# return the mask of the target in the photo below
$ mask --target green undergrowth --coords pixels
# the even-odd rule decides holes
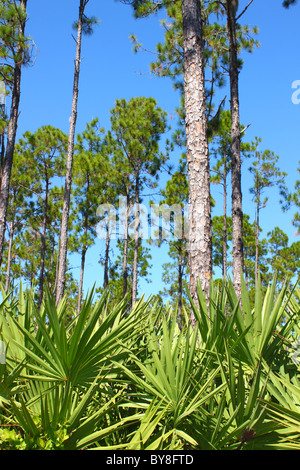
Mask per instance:
[[[0,308],[0,337],[2,348],[2,360],[0,366],[0,450],[39,450],[100,449],[113,450],[245,450],[300,449],[299,325],[300,309],[300,289],[287,284],[278,293],[275,279],[265,292],[258,281],[253,306],[246,285],[242,285],[242,298],[240,303],[230,280],[211,286],[209,308],[199,284],[197,301],[190,300],[190,310],[184,312],[183,328],[179,329],[176,310],[143,298],[137,302],[133,309],[128,309],[128,298],[115,305],[107,292],[95,302],[93,289],[84,301],[80,314],[66,322],[67,298],[57,307],[52,296],[46,291],[42,308],[38,311],[31,291],[23,291],[21,284],[17,297],[3,292]],[[193,329],[188,319],[192,311],[197,320]]]

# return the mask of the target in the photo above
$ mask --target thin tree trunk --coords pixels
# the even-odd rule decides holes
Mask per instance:
[[[5,240],[6,222],[7,211],[9,198],[9,193],[11,173],[13,163],[13,159],[17,128],[21,90],[21,77],[22,59],[14,66],[13,88],[9,123],[7,133],[6,151],[5,156],[1,170],[0,195],[0,267],[2,263]],[[22,21],[20,25],[19,32],[20,37],[24,35],[26,21]],[[27,0],[20,0],[20,4],[26,12]],[[19,46],[18,53],[23,52]]]
[[[55,236],[51,234],[51,253],[49,265],[49,271],[52,275],[53,271],[55,258]],[[48,283],[48,287],[50,291],[53,290],[53,283],[51,279],[49,279]],[[55,278],[54,280],[54,285],[55,283]]]
[[[222,270],[223,278],[227,278],[227,176],[226,159],[224,165],[223,182],[224,186],[223,193],[223,259]]]
[[[259,177],[257,173],[258,172],[260,167],[259,163],[260,159],[260,153],[256,151],[256,161],[257,163],[255,181],[254,187],[255,186],[257,190],[256,199],[256,221],[255,226],[256,224],[255,231],[255,286],[257,286],[258,275],[259,253],[259,237],[260,209],[261,193],[260,186]]]
[[[83,282],[85,265],[85,261],[87,249],[86,246],[85,246],[82,251],[81,258],[81,262],[80,279],[78,293],[78,300],[77,311],[77,315],[79,315],[81,310],[82,295],[83,287]]]
[[[5,286],[5,292],[7,292],[9,288],[10,280],[11,263],[12,257],[12,250],[14,234],[14,228],[15,230],[13,219],[10,223],[9,242],[8,248],[7,265],[6,279]]]
[[[182,256],[182,247],[180,244],[179,248],[179,252],[178,269],[178,324],[181,331],[182,328],[182,281],[183,275]]]
[[[87,249],[87,246],[85,245],[82,250],[81,263],[80,280],[79,285],[78,298],[77,313],[79,316],[81,309],[82,298],[83,286],[83,282],[85,266],[85,261]],[[86,209],[84,220],[84,235],[85,239],[87,237],[89,220],[88,219],[88,213]],[[89,175],[87,175],[86,179],[87,189],[86,194],[90,193],[89,192],[90,186],[90,182]]]
[[[5,133],[4,130],[0,137],[1,141],[0,159],[0,168],[4,167],[3,166],[4,159],[5,155]]]
[[[125,220],[125,228],[124,226],[125,234],[124,243],[123,264],[122,269],[123,285],[123,298],[126,295],[128,287],[128,266],[127,268],[128,260],[128,236],[129,214],[129,196],[127,195],[126,199]]]
[[[54,296],[57,290],[58,274],[59,258],[59,253],[57,253],[56,266],[55,273],[56,271],[55,281],[52,293],[53,293]],[[60,243],[59,241],[58,246]]]
[[[257,285],[258,276],[259,256],[259,226],[260,220],[259,222],[260,212],[260,196],[258,196],[256,211],[256,222],[255,241],[255,285]]]
[[[209,284],[212,273],[212,236],[211,213],[210,178],[207,132],[206,104],[204,74],[204,59],[203,55],[204,45],[202,33],[201,3],[197,0],[182,0],[183,29],[184,43],[184,85],[185,113],[189,190],[189,254],[190,290],[195,302],[197,302],[197,281],[199,280],[207,298],[209,301]],[[195,318],[191,313],[191,323],[195,325]]]
[[[55,245],[55,240],[53,235],[51,245],[51,250],[50,267],[50,271],[52,272],[54,264]],[[51,284],[49,284],[49,288],[51,288]]]
[[[105,290],[108,286],[109,281],[108,270],[109,257],[110,241],[110,221],[108,216],[107,228],[106,239],[105,257],[104,266],[104,282],[103,286]]]
[[[44,286],[45,259],[46,253],[46,232],[47,224],[48,208],[49,186],[49,182],[47,178],[46,179],[45,197],[44,204],[43,223],[42,227],[41,238],[41,257],[40,266],[39,285],[38,304],[38,308],[40,308],[42,303]]]
[[[230,89],[231,99],[230,103],[231,113],[231,135],[232,157],[231,169],[232,189],[232,232],[233,254],[233,283],[237,296],[241,298],[241,278],[244,266],[243,257],[243,220],[242,201],[241,178],[241,155],[240,148],[241,144],[240,123],[239,100],[239,80],[236,32],[235,7],[231,5],[231,0],[227,0],[227,23],[229,43],[230,63]]]
[[[57,288],[56,301],[57,305],[62,299],[64,294],[67,258],[68,240],[68,227],[70,206],[70,202],[72,182],[72,172],[74,148],[75,131],[77,118],[77,107],[79,91],[79,82],[81,55],[82,29],[84,10],[87,3],[87,0],[80,0],[78,25],[77,32],[76,55],[73,90],[72,111],[70,121],[70,125],[68,145],[67,162],[65,182],[65,189],[62,218],[59,257],[59,262]]]
[[[135,215],[134,238],[134,250],[133,269],[133,273],[132,296],[132,308],[136,302],[137,296],[138,274],[138,260],[139,238],[139,226],[140,222],[139,217],[140,219],[139,208],[139,198],[140,200],[139,193],[140,190],[139,185],[139,177],[137,174],[136,178],[135,197]]]

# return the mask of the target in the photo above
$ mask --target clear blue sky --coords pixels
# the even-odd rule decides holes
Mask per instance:
[[[299,133],[300,105],[292,104],[292,83],[300,78],[300,35],[299,30],[300,4],[287,10],[282,7],[282,0],[255,0],[240,22],[258,26],[260,48],[244,56],[245,63],[240,76],[240,93],[241,121],[246,125],[251,123],[247,136],[248,141],[259,135],[263,140],[263,147],[271,150],[280,156],[280,168],[288,173],[286,183],[291,187],[295,184],[297,166],[300,160]],[[87,15],[94,15],[100,19],[100,25],[96,27],[94,36],[84,38],[83,42],[77,127],[75,132],[80,133],[92,118],[98,117],[102,126],[109,129],[109,111],[113,108],[115,100],[121,98],[129,99],[134,96],[151,96],[157,99],[158,104],[172,116],[178,104],[178,94],[174,91],[170,79],[154,78],[149,72],[149,63],[152,59],[152,53],[133,53],[129,35],[133,32],[148,50],[155,50],[155,44],[163,38],[163,30],[157,17],[135,20],[130,7],[113,0],[90,0],[87,10]],[[68,133],[71,108],[75,47],[71,25],[77,18],[79,0],[28,0],[27,33],[33,38],[36,48],[36,56],[34,65],[24,70],[22,80],[21,112],[19,120],[18,137],[28,130],[33,132],[43,125],[51,124]],[[264,235],[278,224],[288,235],[291,243],[299,239],[294,236],[295,229],[291,225],[293,211],[283,215],[278,204],[278,193],[270,191],[268,206],[262,212],[261,221]],[[98,262],[100,251],[104,249],[103,242],[98,241],[87,257],[85,288],[89,288],[94,281],[101,285],[103,281],[103,272]],[[156,293],[161,287],[161,263],[167,261],[167,246],[153,251],[152,285],[141,284],[140,291]],[[249,192],[250,176],[245,165],[243,184],[244,210],[254,218],[254,209]],[[79,277],[79,259],[74,259],[74,276]],[[240,0],[240,12],[249,1]],[[229,97],[228,86],[219,95]],[[215,213],[221,214],[222,208],[217,206]],[[179,155],[173,155],[174,164]],[[177,120],[169,121],[174,127]]]

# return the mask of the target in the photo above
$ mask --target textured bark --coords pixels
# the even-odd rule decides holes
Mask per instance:
[[[232,233],[233,255],[233,284],[237,295],[240,299],[241,293],[241,278],[244,266],[243,259],[243,220],[242,201],[241,178],[241,153],[240,148],[241,144],[240,125],[239,98],[239,87],[238,62],[236,32],[236,23],[235,16],[236,10],[232,5],[230,0],[227,0],[227,24],[229,44],[230,60],[230,89],[231,99],[230,103],[231,113],[231,135],[232,155],[231,170],[232,192]]]
[[[4,160],[1,169],[0,196],[0,267],[2,263],[5,240],[6,222],[7,211],[9,199],[9,193],[11,173],[13,162],[13,157],[16,137],[19,112],[19,108],[21,91],[21,77],[22,61],[15,64],[13,82],[13,87],[9,122],[8,126],[7,135],[6,150]],[[23,36],[25,31],[25,27],[26,21],[22,21],[20,25],[20,35]],[[27,0],[20,0],[20,4],[26,12]]]
[[[134,251],[133,268],[133,272],[132,295],[132,308],[136,302],[137,297],[138,275],[138,260],[139,238],[139,222],[140,224],[139,215],[140,189],[139,186],[139,176],[136,176],[135,197],[135,215],[134,238]]]
[[[58,304],[62,299],[64,294],[66,273],[68,241],[68,229],[70,206],[70,201],[72,182],[72,170],[73,164],[74,144],[75,132],[77,117],[77,107],[79,91],[79,83],[81,54],[82,32],[83,15],[86,4],[86,0],[80,0],[78,25],[77,32],[76,54],[75,65],[73,91],[72,110],[70,120],[70,125],[68,145],[65,185],[64,201],[61,228],[59,259],[59,264],[57,280],[57,286],[56,303]]]
[[[190,288],[192,297],[197,301],[196,288],[199,279],[208,301],[209,293],[209,283],[212,273],[212,237],[211,214],[210,178],[207,132],[206,105],[204,75],[203,44],[202,31],[201,6],[199,0],[182,0],[184,47],[184,87],[187,152],[189,188],[189,254]],[[195,320],[193,316],[191,320],[193,325]]]

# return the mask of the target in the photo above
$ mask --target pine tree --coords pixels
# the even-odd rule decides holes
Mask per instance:
[[[117,303],[124,299],[123,286],[123,266],[124,240],[117,240],[117,247],[118,253],[114,262],[111,262],[109,266],[109,279],[110,277],[108,288],[113,302]],[[138,266],[137,268],[138,272],[137,276],[138,282],[143,279],[147,282],[151,282],[149,278],[151,267],[152,269],[150,248],[139,242],[138,253]],[[133,279],[134,256],[135,244],[133,238],[129,238],[128,242],[127,263],[128,271],[127,282],[128,284],[127,295],[129,297],[128,304],[129,309],[132,305]],[[105,288],[100,288],[98,292],[102,293]],[[132,295],[128,295],[129,291]]]
[[[183,40],[183,64],[185,120],[189,186],[189,260],[190,288],[193,298],[197,303],[197,283],[199,279],[208,301],[209,293],[209,283],[212,273],[211,221],[209,163],[207,129],[205,80],[204,73],[205,66],[203,34],[202,5],[198,0],[182,0],[181,5]],[[150,0],[122,0],[126,3],[132,4],[137,17],[145,16],[170,3],[166,0],[158,3]],[[192,312],[191,322],[196,323]]]
[[[242,199],[241,176],[240,136],[240,122],[239,99],[238,57],[237,53],[236,22],[236,10],[231,1],[227,0],[226,3],[227,23],[229,43],[230,65],[230,82],[231,126],[232,161],[231,168],[232,196],[232,219],[233,231],[232,235],[233,239],[233,281],[237,294],[241,296],[241,277],[243,269],[243,220]]]
[[[165,297],[170,301],[170,305],[177,311],[178,323],[179,328],[182,329],[183,323],[183,309],[188,304],[184,288],[184,282],[187,281],[188,275],[188,253],[182,239],[176,242],[170,243],[170,247],[168,252],[171,262],[165,263],[163,266],[162,282],[163,281],[164,288],[160,293],[161,297]]]
[[[223,249],[223,253],[222,257],[223,263],[222,269],[223,277],[226,277],[227,273],[227,238],[228,226],[227,222],[228,190],[228,182],[231,170],[232,158],[231,131],[231,113],[228,109],[220,112],[218,119],[218,124],[216,130],[212,129],[211,145],[210,152],[217,160],[216,164],[211,168],[211,183],[220,185],[223,196],[223,235],[222,239]],[[250,144],[246,143],[241,140],[241,164],[242,162],[242,158],[249,158],[250,154]],[[245,134],[246,127],[241,126],[241,137]],[[232,227],[232,217],[230,217],[231,225]],[[215,247],[218,252],[220,247]],[[232,239],[232,229],[231,231],[231,241]]]
[[[130,208],[134,198],[134,189],[132,184],[131,169],[130,164],[127,158],[122,145],[114,131],[108,131],[105,137],[104,151],[109,157],[110,165],[107,177],[109,184],[109,192],[107,195],[107,202],[117,205],[121,200],[117,201],[117,197],[124,198],[125,203],[119,207],[119,223],[120,227],[118,237],[124,240],[123,249],[122,277],[123,281],[123,298],[127,294],[128,288],[128,250],[129,236]],[[109,249],[109,226],[107,222],[107,234],[105,254],[100,260],[104,267],[104,285],[108,285],[108,275],[109,271],[108,267]]]
[[[159,147],[159,141],[162,134],[166,132],[166,113],[162,109],[158,107],[155,99],[151,98],[138,97],[130,99],[127,103],[126,99],[117,100],[115,106],[111,111],[111,118],[112,132],[119,151],[119,157],[123,154],[123,160],[127,162],[123,170],[129,179],[133,189],[134,195],[134,225],[133,229],[134,235],[134,251],[133,274],[132,297],[132,306],[136,301],[137,295],[138,273],[138,253],[140,241],[139,229],[140,225],[140,204],[142,195],[142,191],[145,185],[152,187],[158,177],[161,166],[166,158],[165,154],[161,153]]]
[[[276,274],[278,285],[281,286],[289,279],[290,280],[294,278],[295,282],[297,281],[300,273],[300,242],[296,242],[289,245],[289,239],[287,234],[283,230],[276,226],[272,231],[267,233],[268,251],[268,262],[270,266],[272,277]]]
[[[193,158],[189,165],[189,180],[191,184],[190,203],[191,218],[190,223],[191,230],[190,237],[190,285],[192,293],[196,301],[196,279],[199,278],[208,298],[209,282],[212,268],[211,255],[211,237],[209,171],[208,156],[207,133],[209,129],[207,122],[213,108],[212,99],[216,85],[221,86],[224,82],[224,77],[220,71],[228,62],[226,50],[229,38],[224,27],[217,23],[210,25],[209,20],[210,14],[216,12],[216,2],[209,3],[206,9],[202,2],[188,0],[179,2],[166,1],[156,2],[149,0],[121,0],[133,5],[137,17],[143,17],[155,12],[164,6],[172,22],[165,21],[164,26],[166,31],[164,44],[157,44],[157,60],[152,65],[152,70],[159,76],[171,76],[176,82],[176,86],[183,90],[186,95],[184,99],[185,105],[183,116],[186,121],[188,159]],[[236,263],[242,260],[242,212],[235,209],[235,223],[236,227],[235,254]],[[249,37],[250,28],[246,27],[235,31],[235,47],[241,49],[253,50],[254,40]],[[235,198],[234,205],[242,204],[238,197],[240,169],[236,163],[233,177]],[[193,145],[199,149],[199,160],[195,160],[192,149]],[[211,79],[206,81],[204,71],[208,67],[211,72]],[[188,96],[193,97],[190,101],[194,103],[194,110],[187,110],[189,102]],[[142,47],[134,37],[136,50]],[[180,79],[180,74],[186,75],[183,85]],[[192,118],[198,127],[196,132],[192,125]],[[194,200],[196,185],[197,188],[198,201]],[[238,60],[236,65],[240,68],[242,62]],[[193,34],[190,27],[193,23]],[[195,59],[196,55],[198,59],[197,66]],[[235,280],[238,289],[239,282]],[[206,96],[210,98],[206,103]],[[239,271],[238,264],[235,271]],[[240,227],[240,236],[237,235]],[[240,226],[236,226],[239,220]],[[194,42],[190,41],[193,36]],[[187,59],[190,63],[190,68]]]
[[[257,227],[255,221],[251,223],[249,215],[244,213],[243,216],[243,233],[244,255],[244,272],[245,280],[249,288],[254,291],[255,287],[255,270],[256,250],[257,246],[256,241],[257,240],[256,233]],[[266,260],[267,252],[267,239],[259,239],[258,250],[258,255],[261,260],[260,271],[261,278],[262,282],[266,279],[267,282],[269,279],[266,275],[268,272],[268,264]],[[261,232],[261,229],[258,231]]]
[[[2,262],[5,239],[6,221],[7,211],[9,199],[9,191],[14,152],[17,130],[21,89],[21,72],[22,68],[29,60],[29,41],[25,36],[26,12],[27,0],[21,0],[17,1],[9,0],[5,0],[0,7],[0,40],[1,46],[0,51],[0,55],[4,62],[0,69],[2,79],[7,87],[11,89],[11,106],[7,129],[6,148],[4,152],[4,143],[2,142],[1,156],[0,203],[0,267]]]
[[[259,150],[259,146],[262,140],[258,138],[256,138],[252,148],[254,155],[254,160],[249,169],[250,172],[253,176],[253,185],[250,189],[250,192],[253,196],[253,200],[256,206],[256,245],[255,268],[255,278],[257,283],[259,267],[259,243],[260,221],[260,213],[261,209],[265,208],[268,201],[268,197],[263,197],[265,190],[274,186],[279,186],[281,194],[284,187],[284,181],[286,173],[280,171],[277,164],[279,157],[269,150],[261,151]]]
[[[7,249],[4,250],[3,265],[3,272],[6,265],[5,291],[7,291],[11,283],[11,271],[13,266],[14,275],[16,275],[16,264],[20,267],[20,261],[16,259],[16,253],[14,245],[14,239],[21,231],[25,229],[26,225],[35,212],[31,198],[32,192],[36,186],[36,175],[32,165],[28,165],[28,162],[22,151],[22,147],[17,143],[15,147],[14,162],[12,169],[10,183],[9,204],[7,213],[8,235],[9,236]],[[19,275],[20,274],[19,267],[17,269]],[[27,170],[24,172],[24,167]]]
[[[202,7],[198,0],[182,0],[182,17],[184,57],[183,62],[185,118],[189,189],[189,270],[191,295],[197,302],[197,283],[199,279],[208,302],[210,281],[212,274],[212,237],[211,214],[210,175],[207,128],[206,107],[205,78],[204,46],[203,37]],[[195,320],[192,314],[191,322],[194,326]]]
[[[282,255],[281,257],[282,250],[288,247],[289,241],[288,236],[280,228],[276,226],[273,230],[267,233],[268,249],[268,262],[271,268],[272,275],[280,273],[281,275],[283,271],[282,262]]]
[[[76,209],[76,216],[73,225],[73,232],[70,238],[70,251],[80,252],[81,258],[81,262],[77,312],[79,314],[81,307],[86,254],[89,247],[93,245],[96,237],[97,211],[98,206],[103,200],[103,196],[107,182],[105,175],[107,174],[107,160],[101,151],[104,133],[104,129],[99,128],[99,119],[94,119],[87,124],[85,130],[77,136],[77,143],[75,147],[74,162],[74,172],[73,203]]]
[[[224,2],[219,1],[214,2],[217,12],[220,11],[226,15],[227,25],[227,32],[229,52],[230,99],[231,123],[231,179],[232,193],[231,197],[232,201],[232,226],[233,230],[232,234],[233,254],[233,282],[237,295],[241,297],[241,278],[243,270],[244,257],[243,250],[243,217],[242,198],[241,175],[241,139],[240,116],[239,87],[239,76],[240,62],[238,56],[240,48],[238,40],[240,27],[237,22],[238,18],[237,13],[239,3],[238,0],[227,0]],[[254,43],[250,38],[245,47],[252,51]],[[250,2],[242,14],[245,12],[252,2]]]
[[[64,294],[68,244],[68,229],[70,209],[70,203],[72,183],[72,174],[75,134],[77,118],[77,110],[79,91],[79,82],[81,61],[82,35],[85,34],[90,35],[93,30],[93,25],[97,22],[95,18],[88,18],[85,14],[85,10],[89,0],[80,0],[78,22],[74,24],[74,28],[77,30],[76,51],[73,89],[72,108],[70,120],[70,125],[67,156],[65,182],[65,188],[60,241],[59,258],[58,277],[56,299],[57,305],[62,299]]]
[[[228,245],[227,241],[228,235],[227,211],[228,199],[228,179],[231,169],[231,141],[229,133],[230,129],[230,112],[224,110],[220,116],[217,134],[213,140],[213,147],[210,153],[217,158],[217,163],[211,168],[211,182],[214,184],[218,184],[221,186],[223,195],[223,207],[222,252],[222,275],[224,279],[227,275],[227,253]],[[213,238],[213,253],[215,250],[215,241]],[[217,250],[219,249],[219,245],[217,245]],[[213,221],[213,228],[214,226],[214,219]],[[213,235],[214,233],[214,227],[213,229]]]
[[[213,245],[213,266],[221,269],[222,273],[222,277],[225,278],[228,274],[228,269],[232,264],[228,259],[229,242],[233,241],[232,240],[232,220],[230,216],[214,216],[212,219]]]
[[[162,218],[163,226],[158,238],[158,245],[166,241],[169,245],[169,249],[168,254],[174,263],[168,263],[163,266],[163,282],[170,285],[169,289],[165,289],[161,295],[171,295],[177,308],[178,320],[179,327],[182,328],[182,322],[184,295],[183,281],[184,281],[188,272],[188,245],[186,224],[187,224],[185,208],[188,202],[189,189],[188,185],[187,172],[186,155],[184,154],[180,157],[178,169],[172,175],[171,179],[167,182],[165,187],[161,192],[162,197],[161,204],[166,205],[168,209],[165,215],[162,209]],[[168,223],[168,227],[164,226],[164,222]],[[167,217],[166,221],[163,220]]]
[[[62,175],[62,168],[63,158],[67,148],[67,136],[60,130],[51,126],[43,126],[34,133],[26,132],[19,143],[21,151],[26,159],[24,170],[28,165],[34,173],[36,184],[33,196],[37,196],[34,203],[36,208],[36,216],[32,223],[32,229],[36,231],[39,235],[41,244],[40,253],[39,283],[38,306],[41,306],[44,288],[45,263],[47,248],[47,233],[49,226],[49,214],[51,185],[54,178]]]

